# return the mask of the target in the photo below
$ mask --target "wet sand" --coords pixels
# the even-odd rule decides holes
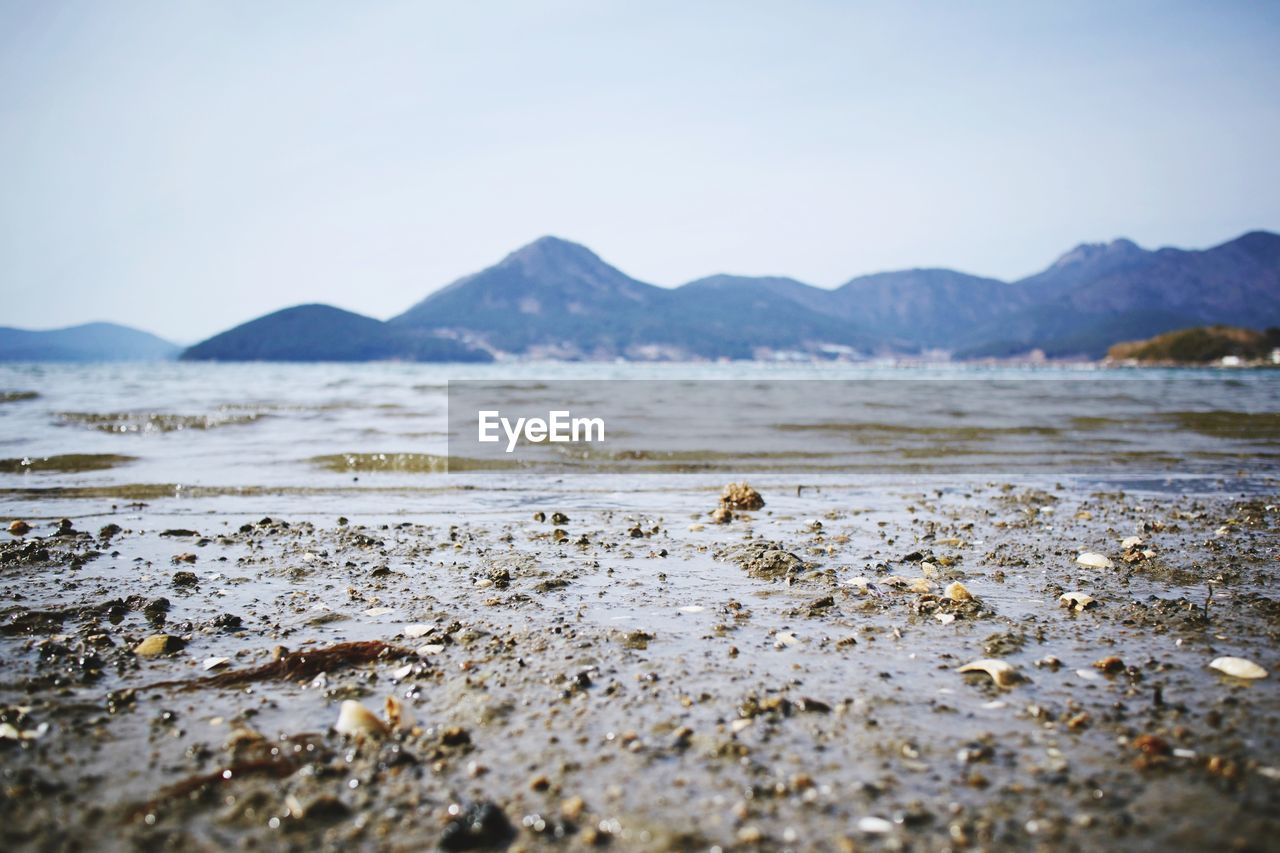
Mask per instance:
[[[657,849],[1267,849],[1280,826],[1280,675],[1245,681],[1208,667],[1220,655],[1245,657],[1274,672],[1280,605],[1274,598],[1280,496],[1215,489],[1200,494],[1093,492],[1077,483],[937,479],[911,487],[798,489],[793,481],[761,485],[767,505],[713,525],[716,489],[690,485],[606,509],[572,492],[515,491],[486,509],[458,512],[448,491],[408,513],[254,515],[94,500],[62,502],[71,518],[27,517],[33,531],[0,545],[0,723],[4,724],[0,844],[9,849],[276,847]],[[359,700],[380,717],[393,696],[414,718],[393,732],[336,733],[341,702]],[[1006,688],[957,668],[984,657],[1008,661],[1021,679]],[[1060,595],[1080,591],[1097,600],[1082,612],[1060,604]],[[1077,565],[1081,551],[1105,555],[1110,569]],[[943,591],[958,580],[974,599],[954,602]]]

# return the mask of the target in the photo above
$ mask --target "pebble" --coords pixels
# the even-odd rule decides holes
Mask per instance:
[[[186,646],[186,642],[179,637],[167,634],[158,634],[149,636],[132,649],[137,656],[150,657],[166,655],[179,651]]]

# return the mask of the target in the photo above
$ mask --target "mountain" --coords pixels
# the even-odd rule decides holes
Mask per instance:
[[[1052,357],[1102,357],[1115,342],[1146,338],[1173,330],[1216,324],[1280,326],[1280,235],[1258,231],[1201,252],[1169,248],[1150,251],[1128,240],[1078,245],[1041,272],[1011,283],[945,269],[914,269],[860,276],[831,291],[785,277],[712,276],[667,289],[631,278],[582,245],[546,236],[506,256],[498,263],[435,292],[387,323],[325,306],[298,306],[246,324],[191,348],[185,358],[470,360],[491,354],[578,359],[766,358],[796,351],[813,355],[899,353],[943,350],[961,358],[1022,356],[1037,349]]]
[[[462,279],[433,294],[390,322],[396,328],[442,331],[509,352],[573,358],[752,357],[761,349],[793,349],[824,344],[871,343],[871,339],[845,319],[829,316],[805,304],[808,296],[823,300],[827,292],[787,279],[752,279],[724,276],[703,279],[673,290],[634,280],[580,245],[554,237],[544,237],[511,254],[492,267]]]
[[[867,331],[859,320],[839,315],[830,310],[830,292],[789,278],[717,275],[690,282],[670,292],[674,318],[671,327],[690,352],[709,357],[752,358],[767,350],[814,351],[828,345],[872,350],[882,342],[879,337]]]
[[[190,347],[180,357],[185,360],[254,361],[365,361],[394,359],[416,361],[489,361],[493,356],[453,340],[437,336],[396,330],[382,321],[327,305],[309,304],[284,309],[243,324]]]
[[[670,292],[630,278],[581,245],[546,236],[508,255],[499,264],[459,280],[426,298],[388,323],[399,329],[431,329],[472,336],[504,351],[521,352],[536,348],[553,353],[611,357],[640,343],[661,343],[668,335],[664,327]]]
[[[172,358],[178,354],[179,346],[149,333],[117,324],[96,322],[59,329],[39,331],[0,327],[0,361],[152,361]]]
[[[1211,363],[1231,355],[1244,360],[1264,360],[1280,347],[1280,328],[1271,328],[1261,332],[1245,328],[1217,325],[1179,330],[1159,335],[1149,340],[1118,343],[1109,348],[1107,355],[1108,361],[1129,361],[1163,363]]]
[[[1201,252],[1176,249],[1144,250],[1127,240],[1078,246],[1043,272],[1019,281],[1016,286],[1030,291],[1031,304],[1021,311],[976,328],[972,345],[960,355],[1009,355],[1039,348],[1052,357],[1076,356],[1101,357],[1113,342],[1149,337],[1169,330],[1214,324],[1243,325],[1280,325],[1280,235],[1258,231]]]
[[[967,340],[973,328],[1013,314],[1031,304],[1030,291],[997,280],[975,276],[946,269],[914,269],[905,271],[881,273],[854,278],[831,293],[828,310],[861,322],[895,343],[898,349],[951,349]]]

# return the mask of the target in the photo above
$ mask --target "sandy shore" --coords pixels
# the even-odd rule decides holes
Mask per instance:
[[[987,483],[922,491],[768,493],[765,508],[712,525],[715,492],[673,493],[660,514],[563,508],[518,507],[405,519],[207,516],[183,525],[143,507],[71,520],[31,519],[33,531],[0,547],[3,758],[0,839],[6,848],[445,847],[674,849],[1267,848],[1280,828],[1280,676],[1243,680],[1209,668],[1219,656],[1243,657],[1274,670],[1280,606],[1275,600],[1277,499],[1108,493]],[[334,731],[342,702],[360,701],[379,718],[354,735]],[[1008,686],[956,669],[976,659],[1002,659],[1015,669]],[[384,732],[387,697],[399,702],[398,726]],[[1072,591],[1095,599],[1082,611],[1059,602]],[[1079,552],[1101,553],[1111,567],[1080,566]]]

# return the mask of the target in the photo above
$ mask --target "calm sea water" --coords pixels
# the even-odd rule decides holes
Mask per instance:
[[[0,510],[11,516],[69,514],[79,506],[138,502],[203,511],[395,513],[425,502],[453,501],[459,508],[480,503],[530,501],[538,493],[590,492],[600,504],[621,506],[670,489],[702,488],[741,474],[782,486],[864,484],[871,478],[942,482],[960,478],[1088,476],[1091,482],[1205,490],[1271,488],[1280,450],[1280,371],[1104,370],[1096,368],[884,367],[829,365],[696,364],[324,365],[168,364],[0,365],[0,392],[34,392],[37,396],[0,403]],[[449,451],[446,382],[464,380],[545,381],[551,403],[559,380],[708,379],[753,381],[836,380],[875,382],[875,401],[840,419],[810,418],[806,428],[724,453],[694,431],[677,454],[647,461],[644,478],[606,453],[577,475],[523,470],[444,472],[441,460]],[[803,401],[789,411],[758,415],[766,427],[806,421]],[[628,461],[645,455],[643,414],[629,425]],[[834,384],[807,383],[805,393],[820,399]],[[800,442],[804,453],[769,452]]]

